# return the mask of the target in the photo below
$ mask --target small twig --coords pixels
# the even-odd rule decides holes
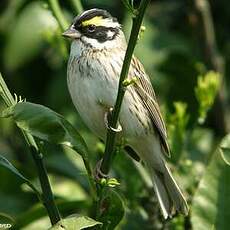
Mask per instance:
[[[39,180],[43,182],[41,183],[42,193],[42,199],[44,206],[45,206],[49,216],[51,221],[52,225],[56,224],[61,218],[59,211],[54,202],[54,199],[49,180],[46,168],[43,161],[43,155],[36,147],[32,146],[30,146],[30,150],[32,154],[33,158],[36,163],[37,170],[38,172]]]
[[[140,6],[133,20],[132,28],[130,37],[123,64],[120,76],[118,92],[116,101],[112,115],[111,119],[109,122],[109,127],[112,127],[113,129],[108,129],[106,142],[105,151],[101,166],[101,170],[104,174],[108,174],[109,171],[114,157],[115,141],[116,132],[112,131],[117,128],[118,119],[121,107],[122,102],[124,97],[126,87],[124,87],[123,83],[124,81],[127,77],[133,53],[138,37],[145,11],[150,0],[142,0],[140,4]]]
[[[58,0],[48,0],[50,7],[54,15],[57,20],[59,25],[62,30],[63,31],[67,29],[69,24],[66,19],[64,15],[61,10],[60,5]]]
[[[76,12],[76,14],[79,14],[83,12],[83,8],[82,4],[80,0],[70,0],[70,1],[72,4]]]
[[[50,7],[60,26],[63,31],[68,27],[68,24],[61,10],[58,0],[49,0]],[[86,169],[89,181],[89,183],[94,202],[95,202],[97,198],[96,195],[97,194],[96,187],[92,171],[91,166],[87,157],[88,156],[82,155],[83,162]],[[78,13],[79,13],[84,10],[83,9],[82,5],[80,0],[71,0],[71,1],[75,8],[77,12]]]
[[[93,174],[91,166],[89,161],[88,156],[84,155],[81,155],[82,157],[83,162],[86,170],[89,182],[91,193],[93,200],[93,202],[96,202],[97,200],[97,189]]]
[[[216,38],[215,33],[213,21],[210,8],[209,2],[206,0],[195,0],[196,7],[200,14],[203,26],[204,36],[205,37],[204,42],[206,53],[208,60],[216,72],[223,73],[222,57],[219,54],[216,42]]]
[[[46,169],[43,161],[43,157],[39,150],[39,149],[33,137],[28,133],[22,130],[21,130],[30,149],[37,169],[41,186],[42,190],[42,200],[50,219],[52,225],[56,224],[61,218],[57,207],[55,204],[53,195],[49,181]],[[15,105],[16,103],[5,82],[0,72],[0,94],[8,107]]]

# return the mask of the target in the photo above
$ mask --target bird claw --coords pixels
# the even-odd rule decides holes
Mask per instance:
[[[118,123],[117,128],[112,128],[114,127],[109,126],[109,120],[111,119],[112,115],[113,108],[112,107],[108,110],[110,111],[105,112],[104,119],[104,121],[106,128],[112,130],[112,131],[117,133],[122,131],[122,127],[119,122],[118,120]]]
[[[112,130],[112,131],[117,133],[122,131],[122,127],[119,122],[118,120],[118,123],[117,128],[114,128],[109,125],[109,121],[110,121],[112,117],[112,113],[113,109],[112,106],[106,113],[105,111],[104,117],[104,121],[106,128]],[[101,171],[101,167],[102,161],[104,159],[101,159],[96,165],[94,172],[94,176],[97,181],[99,181],[103,178],[107,179],[108,177],[109,176]]]
[[[106,174],[101,171],[101,167],[102,161],[104,159],[102,159],[98,161],[95,168],[94,173],[94,179],[95,177],[96,181],[99,181],[104,178],[106,179],[108,178],[108,174]]]

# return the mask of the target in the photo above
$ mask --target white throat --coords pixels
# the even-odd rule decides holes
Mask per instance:
[[[89,38],[85,36],[81,36],[80,39],[76,39],[72,41],[71,47],[70,56],[74,56],[77,57],[81,56],[82,52],[88,50],[106,50],[118,48],[122,49],[126,49],[126,40],[123,32],[121,30],[120,32],[116,37],[115,39],[106,41],[102,43],[101,43],[95,39]]]

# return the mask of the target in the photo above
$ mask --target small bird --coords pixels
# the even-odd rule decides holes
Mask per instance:
[[[72,39],[70,54],[67,71],[67,83],[72,100],[76,108],[86,125],[100,138],[104,140],[106,139],[107,128],[105,122],[105,115],[114,105],[117,97],[119,78],[127,46],[126,39],[119,23],[116,18],[112,17],[106,10],[98,9],[91,9],[84,12],[75,18],[69,28],[62,35]],[[187,216],[188,212],[188,207],[184,197],[173,177],[167,165],[164,157],[170,155],[169,145],[168,147],[166,128],[160,112],[156,97],[149,78],[145,71],[143,66],[137,58],[133,55],[127,79],[131,79],[136,78],[135,82],[127,87],[120,111],[119,122],[122,128],[121,134],[127,147],[137,154],[140,159],[144,162],[150,173],[155,193],[165,220],[176,211]]]

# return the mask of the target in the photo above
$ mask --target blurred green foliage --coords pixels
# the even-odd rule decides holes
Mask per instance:
[[[219,73],[216,73],[212,71],[210,71],[204,76],[198,76],[197,85],[197,86],[195,89],[195,91],[196,97],[200,105],[199,106],[199,117],[198,121],[202,124],[205,120],[207,115],[208,110],[210,109],[213,104],[217,93],[219,89],[220,83],[220,78]]]
[[[230,2],[226,0],[218,1],[210,0],[211,9],[219,51],[225,62],[225,74],[221,73],[221,80],[206,61],[209,56],[205,51],[202,22],[197,12],[193,1],[153,0],[148,8],[144,22],[145,29],[137,45],[135,54],[142,62],[151,79],[162,108],[167,125],[172,153],[170,165],[177,180],[183,189],[191,207],[191,211],[188,217],[176,216],[173,220],[163,221],[143,166],[135,164],[123,150],[117,151],[111,175],[119,181],[120,185],[116,184],[115,188],[109,188],[112,192],[104,198],[106,203],[108,196],[113,196],[110,200],[114,200],[121,211],[119,220],[113,207],[107,210],[113,221],[113,215],[118,218],[112,225],[111,229],[121,220],[117,229],[213,229],[228,229],[229,206],[229,151],[230,145],[228,141],[221,143],[222,150],[217,149],[221,138],[218,134],[212,114],[222,119],[218,110],[211,110],[218,88],[224,95],[224,104],[227,121],[229,124],[229,93],[230,55],[230,11]],[[49,7],[48,1],[16,0],[1,0],[0,5],[0,70],[12,93],[16,93],[31,102],[44,105],[63,115],[79,132],[87,144],[90,154],[89,158],[94,167],[103,153],[104,145],[87,128],[75,110],[69,96],[66,84],[66,69],[69,45],[61,36],[61,30]],[[78,213],[84,216],[93,216],[94,210],[90,189],[82,158],[70,148],[45,142],[44,155],[57,205],[63,217],[67,217],[74,213]],[[0,166],[0,223],[8,223],[15,224],[15,229],[33,230],[48,229],[50,225],[46,212],[33,192],[15,176],[4,168]],[[37,186],[37,173],[31,156],[19,131],[10,119],[0,119],[0,154],[8,159],[24,177]],[[82,0],[83,9],[89,9],[94,7],[107,9],[122,23],[125,34],[129,34],[131,23],[130,14],[121,1]],[[69,22],[75,15],[75,9],[70,1],[60,1],[64,14]],[[0,98],[0,112],[6,108],[3,102]],[[135,4],[139,1],[129,1]],[[101,221],[104,217],[102,212]]]

